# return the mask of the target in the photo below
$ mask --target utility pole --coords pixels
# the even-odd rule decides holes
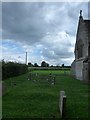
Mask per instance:
[[[26,61],[25,62],[27,66],[27,51],[26,53]]]

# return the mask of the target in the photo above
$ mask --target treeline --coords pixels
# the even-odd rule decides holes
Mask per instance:
[[[6,62],[2,61],[2,80],[4,80],[4,79],[16,76],[26,73],[28,70],[28,66],[25,64],[16,63],[12,62]]]
[[[49,67],[49,64],[47,62],[43,61],[42,60],[41,65],[39,65],[36,63],[32,64],[30,61],[28,64],[29,67]]]
[[[67,66],[63,64],[61,66],[59,65],[53,66],[55,65],[48,65],[50,64],[44,61],[43,62],[42,60],[41,65],[39,65],[36,63],[32,64],[31,62],[28,63],[28,67],[47,67],[51,68],[49,67],[56,68],[58,67],[63,68],[71,68],[71,66]]]

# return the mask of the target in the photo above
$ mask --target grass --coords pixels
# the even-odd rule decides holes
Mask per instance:
[[[50,118],[57,118],[61,119],[60,113],[59,110],[59,94],[61,90],[64,90],[66,92],[67,98],[67,105],[66,118],[69,118],[69,120],[72,120],[72,118],[78,119],[83,118],[85,118],[85,120],[88,118],[88,90],[90,90],[90,86],[87,85],[78,80],[75,79],[69,75],[64,75],[64,72],[59,70],[38,70],[32,72],[40,74],[39,75],[38,79],[37,77],[37,82],[32,82],[34,81],[27,80],[28,76],[28,73],[17,77],[15,77],[5,80],[5,83],[7,86],[6,94],[4,94],[2,99],[3,101],[2,110],[3,114],[3,118],[43,118],[41,119]],[[56,76],[56,84],[54,85],[48,84],[48,82],[46,80],[46,75],[47,77],[50,72]],[[10,84],[12,80],[16,82],[16,86]]]

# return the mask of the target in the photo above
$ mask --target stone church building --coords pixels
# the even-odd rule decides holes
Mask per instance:
[[[82,10],[80,10],[80,13],[78,25],[76,39],[75,49],[74,53],[75,55],[75,59],[71,65],[71,70],[72,74],[76,77],[75,78],[83,81],[87,83],[90,83],[90,20],[87,20],[83,19],[82,12]]]

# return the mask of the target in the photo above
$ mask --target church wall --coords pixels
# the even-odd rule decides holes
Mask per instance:
[[[88,62],[84,62],[83,65],[83,81],[87,83],[88,83],[88,78],[89,80],[88,75]]]
[[[86,24],[82,22],[82,25],[80,25],[78,33],[78,36],[77,41],[79,41],[79,48],[81,44],[83,50],[83,52],[82,50],[83,54],[83,58],[84,57],[88,56],[88,38],[87,34],[86,30],[87,32],[85,25]]]
[[[89,40],[90,35],[90,33],[88,37],[88,33],[87,24],[85,20],[84,21],[82,16],[80,16],[78,26],[76,38],[75,51],[75,60],[73,62],[71,66],[71,71],[72,75],[74,75],[76,79],[82,80],[83,82],[90,83],[90,38]],[[89,60],[87,59],[88,57],[89,59]]]
[[[76,78],[80,80],[83,80],[83,72],[82,74],[83,66],[83,60],[79,61],[76,61],[75,66],[75,68]]]
[[[76,62],[74,60],[73,63],[71,65],[71,73],[74,77],[76,75],[76,71],[75,73],[76,69],[75,66]]]
[[[83,32],[85,33],[82,33],[83,41],[83,57],[89,56],[88,55],[88,37],[86,31]],[[86,30],[84,28],[82,29]]]

